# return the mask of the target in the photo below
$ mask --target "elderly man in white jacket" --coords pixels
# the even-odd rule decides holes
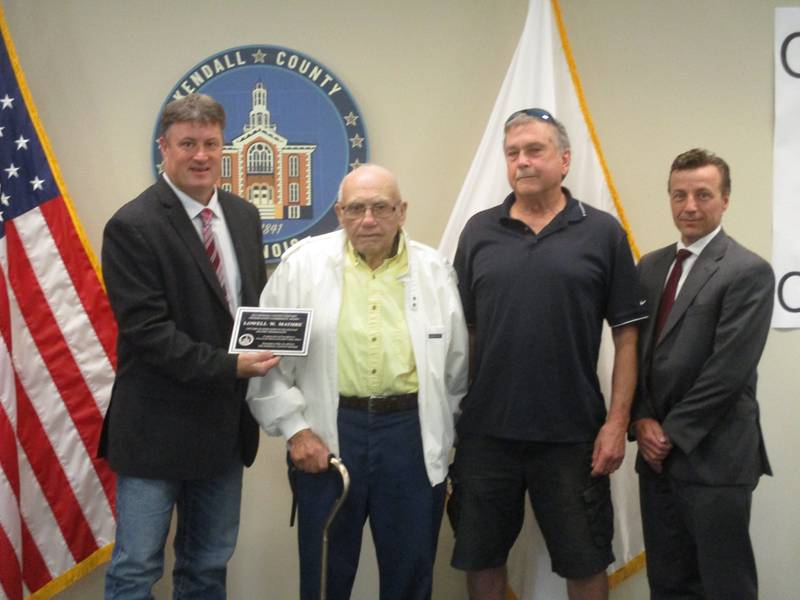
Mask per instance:
[[[298,471],[296,480],[301,599],[319,598],[321,527],[340,489],[338,479],[327,470],[329,453],[340,455],[351,474],[351,491],[331,530],[329,539],[333,548],[328,566],[328,599],[348,600],[357,569],[364,522],[369,518],[379,564],[381,600],[422,600],[431,598],[432,571],[444,502],[448,458],[454,439],[454,416],[467,387],[468,337],[452,267],[435,250],[408,239],[402,228],[407,210],[392,172],[375,165],[362,165],[343,178],[335,210],[343,230],[303,240],[287,252],[262,293],[261,306],[280,308],[310,308],[314,311],[308,356],[286,357],[267,377],[250,382],[249,408],[267,433],[288,439],[289,458]]]

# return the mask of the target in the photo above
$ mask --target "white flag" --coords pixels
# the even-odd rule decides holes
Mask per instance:
[[[440,249],[446,256],[453,258],[461,230],[469,218],[479,211],[501,203],[510,190],[506,177],[505,162],[502,151],[504,120],[516,110],[537,107],[548,110],[565,125],[571,140],[571,167],[565,183],[575,197],[586,203],[614,214],[628,231],[634,253],[638,255],[626,223],[612,192],[613,188],[588,114],[568,47],[556,0],[530,0],[526,24],[488,122],[487,127],[441,240]],[[635,446],[629,443],[623,467],[612,476],[612,491],[615,513],[615,536],[613,544],[616,561],[609,569],[612,585],[642,567],[644,549],[638,499],[638,487],[634,470]],[[528,505],[526,509],[526,523],[508,561],[510,585],[519,599],[526,600],[537,598],[559,599],[567,597],[564,581],[551,572],[550,559]],[[613,344],[607,326],[601,348],[598,369],[604,394],[608,399],[613,361]]]

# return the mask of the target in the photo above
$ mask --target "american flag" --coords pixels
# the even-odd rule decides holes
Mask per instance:
[[[28,90],[1,11],[2,39],[0,61],[0,599],[49,598],[108,558],[114,531],[114,476],[105,463],[95,458],[97,444],[114,377],[116,326],[100,279],[98,267],[69,200]]]

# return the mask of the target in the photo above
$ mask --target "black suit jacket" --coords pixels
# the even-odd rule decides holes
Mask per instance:
[[[632,419],[651,417],[660,422],[674,446],[664,464],[665,472],[678,480],[711,485],[754,485],[762,473],[771,474],[759,422],[759,409],[756,399],[757,366],[768,334],[773,304],[774,278],[770,265],[720,231],[698,257],[678,295],[659,339],[654,339],[655,316],[668,271],[675,255],[675,244],[646,255],[639,264],[640,284],[651,315],[639,335],[639,383]],[[637,470],[650,469],[640,456],[637,461]]]
[[[109,297],[119,328],[117,348],[117,373],[100,443],[100,455],[107,457],[114,471],[131,476],[167,479],[209,478],[220,474],[239,455],[246,466],[253,462],[258,444],[258,428],[244,400],[248,381],[236,378],[236,356],[227,352],[233,322],[223,292],[197,232],[172,188],[162,179],[117,211],[104,228],[102,266]],[[242,281],[241,305],[256,305],[266,279],[263,257],[258,210],[240,198],[220,190],[218,196],[234,246]]]

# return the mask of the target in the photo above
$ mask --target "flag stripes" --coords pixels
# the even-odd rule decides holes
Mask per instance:
[[[110,360],[114,363],[107,366],[116,369],[116,355],[115,351],[116,335],[116,326],[107,296],[93,264],[83,247],[79,236],[72,224],[72,218],[64,202],[55,201],[41,205],[40,210],[48,226],[51,237],[58,251],[58,256],[70,277],[73,286],[64,286],[72,293],[76,293],[83,308],[82,316],[87,319],[102,347],[89,344],[84,344],[94,360]],[[78,325],[76,321],[76,328],[88,326],[85,322]],[[65,306],[75,306],[72,300]],[[108,391],[106,395],[99,394],[99,397],[107,397]],[[95,381],[92,376],[89,381]]]
[[[4,592],[5,596],[14,600],[21,599],[21,581],[21,573],[19,559],[15,550],[18,544],[12,542],[6,534],[4,527],[0,527],[0,555],[3,559],[0,563],[0,581],[3,585],[0,591]],[[1,490],[4,486],[0,485]]]
[[[18,237],[16,225],[12,224],[7,229],[8,252],[14,259],[9,266],[9,280],[17,299],[16,306],[26,309],[20,314],[39,352],[32,352],[23,363],[21,376],[27,376],[29,389],[35,390],[37,398],[46,398],[55,393],[61,396],[73,423],[60,422],[71,429],[58,432],[67,439],[77,432],[83,442],[85,451],[92,457],[96,450],[96,439],[90,436],[92,431],[98,431],[102,424],[102,415],[64,335],[76,324],[85,331],[82,323],[65,319],[65,330],[59,327],[57,313],[52,312],[39,282],[45,283],[55,298],[59,296],[58,287],[63,288],[63,272],[53,272],[52,262],[46,263],[38,250],[42,245],[31,247],[29,255]],[[47,395],[40,393],[47,383],[42,367],[30,369],[31,365],[47,366],[56,390],[47,390]],[[31,224],[38,211],[33,210],[19,218],[37,235],[37,227]],[[44,405],[40,411],[43,417],[53,416],[53,411],[61,413],[62,405]],[[106,472],[104,490],[110,501],[113,494],[111,474]],[[90,349],[97,342],[75,336],[74,341]],[[35,275],[43,267],[49,271],[40,278]]]

